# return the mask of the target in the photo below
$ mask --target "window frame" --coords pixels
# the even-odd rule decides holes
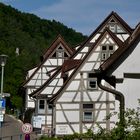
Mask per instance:
[[[101,61],[105,61],[107,59],[115,52],[115,48],[114,44],[108,44],[104,45],[101,45]],[[106,50],[103,49],[104,46],[106,46]],[[112,49],[109,48],[112,47]]]
[[[83,103],[83,122],[93,122],[94,120],[94,103],[93,102],[91,103]]]
[[[92,72],[88,72],[90,73],[87,73],[87,89],[90,90],[97,90],[98,88],[97,83],[97,79],[94,75],[96,73]],[[91,85],[90,82],[95,82],[95,87],[89,86]],[[90,77],[89,75],[90,75],[93,74],[93,76]]]
[[[41,99],[39,101],[39,105],[38,106],[39,110],[45,110],[45,100]],[[44,103],[41,103],[42,100]],[[44,107],[41,107],[42,106]]]
[[[84,111],[83,114],[83,121],[86,122],[92,122],[93,120],[93,112],[91,111]],[[87,114],[90,114],[90,116],[87,116]]]
[[[52,114],[53,108],[52,106],[48,104],[47,107],[47,114]],[[51,107],[51,108],[50,109],[50,107]]]

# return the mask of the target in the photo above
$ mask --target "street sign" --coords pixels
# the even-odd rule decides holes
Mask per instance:
[[[2,96],[5,97],[10,97],[10,93],[3,93]]]
[[[31,124],[27,123],[26,123],[22,125],[22,132],[25,134],[30,134],[32,132],[33,128]]]
[[[0,108],[5,108],[6,104],[6,100],[4,99],[0,99]]]
[[[3,122],[4,118],[4,115],[2,114],[0,114],[0,122]]]

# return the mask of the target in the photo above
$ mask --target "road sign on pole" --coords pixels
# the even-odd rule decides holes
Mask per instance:
[[[0,98],[0,108],[5,108],[6,106],[6,101],[3,97],[1,100]]]
[[[22,132],[25,134],[30,134],[32,132],[33,128],[31,124],[27,123],[26,123],[22,125]]]

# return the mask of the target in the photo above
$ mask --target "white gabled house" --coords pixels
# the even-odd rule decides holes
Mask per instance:
[[[25,108],[26,110],[30,108],[34,108],[35,107],[34,100],[29,97],[29,95],[41,86],[49,79],[51,75],[55,73],[59,67],[63,64],[64,60],[66,60],[73,54],[74,50],[68,46],[66,42],[64,40],[60,34],[56,39],[46,51],[42,57],[42,60],[38,67],[37,67],[33,69],[28,71],[27,80],[24,82],[23,87],[25,88],[26,92],[26,101]],[[43,107],[44,101],[40,101],[40,107]]]
[[[115,111],[118,111],[119,107],[114,95],[110,93],[99,88],[97,84],[97,70],[102,70],[100,71],[110,76],[113,72],[113,76],[114,75],[118,74],[117,80],[119,81],[117,84],[115,82],[102,80],[102,85],[115,90],[113,86],[116,84],[116,89],[123,89],[123,78],[119,78],[120,74],[123,75],[123,67],[120,73],[117,73],[117,69],[110,68],[111,65],[109,65],[112,58],[117,52],[117,56],[122,55],[122,50],[128,47],[129,41],[134,34],[138,30],[133,31],[126,22],[115,12],[111,12],[105,19],[89,37],[76,51],[70,58],[70,59],[64,62],[63,66],[54,72],[46,82],[35,91],[30,94],[30,97],[34,98],[36,101],[35,113],[33,117],[34,118],[41,116],[45,118],[43,122],[37,122],[35,118],[33,121],[34,127],[39,128],[43,125],[48,128],[48,133],[52,133],[57,136],[72,134],[76,132],[79,133],[83,133],[90,129],[96,132],[97,123],[103,127],[109,130],[113,127],[115,123],[117,118],[113,117],[105,121],[106,116]],[[45,104],[43,112],[39,109],[40,101],[43,101]],[[116,58],[114,62],[115,65]],[[106,68],[106,64],[108,64]]]
[[[115,107],[115,99],[114,95],[100,89],[97,84],[96,69],[99,69],[100,66],[106,58],[107,57],[102,57],[104,52],[108,58],[109,57],[119,48],[121,47],[125,47],[124,43],[113,33],[107,28],[106,27],[93,45],[89,51],[78,66],[72,73],[70,76],[58,92],[52,96],[52,97],[49,101],[51,105],[52,103],[53,109],[53,124],[52,122],[54,132],[56,136],[63,135],[64,135],[76,133],[84,133],[89,129],[93,130],[94,131],[97,127],[97,123],[102,127],[107,129],[109,130],[114,127],[115,121],[116,121],[113,117],[107,120],[105,120],[106,116],[109,116],[109,114],[114,112],[116,108]],[[113,87],[104,81],[104,83],[103,84],[111,88],[113,88]]]
[[[126,47],[119,48],[109,59],[100,66],[100,71],[105,72],[107,76],[108,75],[113,75],[115,76],[117,81],[123,81],[120,83],[121,82],[116,83],[116,90],[120,91],[124,96],[125,98],[125,108],[135,108],[135,110],[138,106],[138,99],[140,99],[140,95],[139,91],[140,89],[139,85],[140,79],[140,63],[139,59],[140,49],[140,24],[138,24],[130,37],[126,42]]]
[[[104,30],[107,27],[123,42],[132,34],[133,30],[116,12],[112,11],[103,21],[96,29],[87,39],[77,50],[74,54],[74,59],[83,59],[83,58],[85,55],[89,50],[92,45],[93,47],[93,45],[100,35]]]
[[[70,70],[76,67],[80,62],[79,60],[68,60],[66,61],[65,61],[62,67],[58,68],[58,70],[52,75],[50,79],[45,82],[42,86],[28,96],[30,96],[36,99],[35,104],[35,112],[33,116],[32,117],[32,123],[34,128],[38,129],[42,129],[42,127],[47,126],[47,131],[51,132],[52,124],[52,106],[48,104],[47,99],[51,97],[58,92],[58,90],[62,87],[64,83],[67,79],[67,75],[62,72],[65,71]],[[39,108],[40,103],[38,102],[43,101],[45,103],[44,106],[43,110]],[[39,119],[44,121],[40,121],[36,122],[37,119],[38,121]],[[71,64],[69,68],[68,64]]]

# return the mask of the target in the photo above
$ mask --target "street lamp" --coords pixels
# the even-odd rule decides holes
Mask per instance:
[[[1,117],[0,121],[1,133],[1,135],[0,140],[2,139],[2,128],[3,116],[3,112],[2,114],[3,108],[3,104],[6,104],[3,102],[6,101],[2,99],[3,97],[3,83],[4,71],[4,67],[6,63],[7,58],[8,56],[3,54],[1,55],[0,56],[0,64],[2,68],[1,75],[1,87],[0,100],[0,119]],[[5,106],[6,105],[4,105],[4,106]],[[5,109],[5,108],[4,107],[4,109]]]
[[[6,63],[7,58],[8,56],[3,54],[1,55],[0,56],[0,64],[2,68],[1,77],[1,90],[0,99],[2,99],[3,95],[3,83],[4,71],[4,67]]]

